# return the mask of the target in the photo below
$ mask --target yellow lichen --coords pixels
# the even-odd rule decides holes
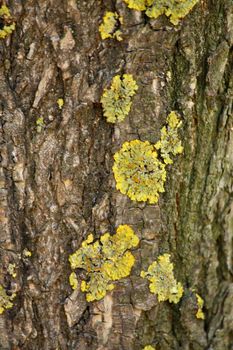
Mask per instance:
[[[26,257],[31,257],[32,256],[32,252],[30,251],[26,248],[23,250],[23,255]]]
[[[44,119],[43,117],[39,117],[36,121],[36,128],[38,133],[41,133],[42,131],[45,127]]]
[[[120,225],[117,229],[116,234],[111,236],[109,233],[102,235],[99,240],[94,242],[94,238],[91,233],[82,244],[81,248],[77,250],[74,254],[70,255],[69,259],[72,269],[84,269],[86,272],[86,280],[81,280],[81,291],[86,293],[86,297],[87,301],[101,300],[106,294],[106,293],[114,288],[112,282],[128,276],[130,273],[135,260],[133,255],[129,250],[138,245],[139,240],[132,229],[127,225]]]
[[[118,74],[113,78],[112,83],[110,89],[105,89],[103,94],[101,98],[101,102],[104,110],[104,115],[107,119],[107,121],[112,123],[119,122],[123,121],[128,114],[129,114],[132,102],[132,97],[136,92],[138,88],[136,82],[131,74],[124,74],[122,78]]]
[[[157,202],[159,197],[159,193],[164,192],[164,185],[166,178],[166,174],[165,165],[159,160],[154,146],[147,141],[143,142],[139,140],[134,140],[129,142],[125,142],[122,147],[114,156],[114,161],[113,170],[116,182],[116,188],[122,193],[127,195],[131,200],[142,201],[148,201],[152,204]]]
[[[198,310],[196,314],[196,318],[201,319],[203,319],[204,321],[205,317],[204,313],[202,309],[204,305],[204,300],[196,293],[195,292],[196,299],[197,297],[197,302]]]
[[[144,347],[143,350],[157,350],[153,347],[154,346],[148,345]]]
[[[183,152],[183,148],[181,144],[181,142],[178,135],[178,130],[182,124],[182,123],[179,119],[178,115],[173,111],[168,115],[167,120],[167,126],[164,126],[161,130],[161,137],[159,141],[157,142],[155,146],[157,150],[160,150],[162,158],[163,158],[165,163],[168,164],[172,164],[173,162],[169,154],[177,155]]]
[[[17,274],[15,270],[16,268],[16,264],[12,264],[10,263],[7,268],[7,272],[14,278],[18,275]]]
[[[183,294],[183,288],[180,282],[177,282],[174,276],[173,269],[173,265],[170,261],[170,254],[166,254],[159,256],[157,261],[153,262],[149,267],[147,272],[141,271],[141,277],[148,279],[150,283],[149,288],[152,294],[157,294],[159,302],[169,300],[169,302],[178,303]]]
[[[129,8],[140,11],[142,11],[146,10],[147,0],[124,0],[126,4],[127,4]]]
[[[58,107],[59,109],[63,109],[62,108],[64,104],[64,100],[61,98],[60,97],[57,101]]]
[[[119,26],[119,24],[123,22],[123,21],[122,17],[119,16],[117,12],[113,12],[107,11],[109,12],[106,12],[103,18],[103,21],[99,27],[99,31],[102,39],[104,40],[110,38],[115,38],[119,41],[123,40],[122,39],[121,35],[123,34],[121,32],[118,28],[117,30],[117,26]]]
[[[199,0],[124,0],[128,7],[136,10],[145,11],[146,15],[151,18],[155,19],[164,13],[168,17],[173,24],[176,25],[179,23],[180,19],[184,18],[192,9],[196,5]]]
[[[166,180],[166,164],[173,164],[170,154],[176,155],[183,152],[183,148],[181,142],[178,136],[178,129],[181,125],[181,122],[175,112],[171,112],[167,118],[167,126],[163,127],[161,131],[161,138],[155,145],[151,144],[147,141],[143,142],[139,140],[134,140],[129,142],[125,142],[122,147],[114,156],[115,161],[113,167],[114,176],[116,181],[116,187],[122,194],[126,194],[131,200],[142,201],[147,201],[151,204],[157,203],[159,198],[160,193],[164,192],[164,184]],[[162,161],[159,159],[157,151],[159,149]]]
[[[69,282],[73,290],[74,288],[74,290],[77,289],[78,285],[78,282],[77,277],[75,273],[76,272],[72,272],[69,277]]]
[[[0,314],[1,314],[7,309],[9,309],[13,307],[13,305],[12,301],[15,297],[16,295],[15,293],[10,296],[6,293],[6,290],[2,287],[4,286],[0,285]]]
[[[3,27],[4,28],[0,29],[0,39],[4,39],[9,35],[15,30],[15,24],[11,19],[11,15],[9,10],[7,6],[6,5],[2,5],[0,8],[0,18],[2,23],[3,21]],[[13,23],[10,23],[11,22]]]

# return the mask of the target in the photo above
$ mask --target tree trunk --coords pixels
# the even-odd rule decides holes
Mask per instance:
[[[16,292],[12,308],[0,315],[0,349],[45,350],[96,350],[143,349],[145,345],[152,345],[158,350],[222,350],[233,349],[233,331],[232,234],[233,230],[232,173],[233,156],[232,121],[233,76],[232,71],[233,13],[232,0],[201,0],[176,27],[164,16],[152,21],[142,12],[130,10],[122,0],[39,0],[7,1],[16,24],[16,30],[0,43],[1,178],[0,217],[1,230],[0,243],[0,283],[8,293]],[[167,115],[173,110],[179,113],[183,122],[181,134],[184,151],[167,169],[166,189],[156,205],[132,201],[117,190],[112,170],[113,156],[125,141],[136,139],[157,143]],[[69,284],[70,267],[68,259],[91,231],[97,239],[105,232],[114,233],[119,224],[129,224],[141,240],[139,248],[134,251],[136,262],[130,276],[117,282],[113,291],[108,293],[102,300],[88,303],[80,289],[73,291]],[[132,74],[139,85],[129,116],[121,123],[111,124],[106,122],[100,102],[103,89],[109,86],[114,75],[125,73]],[[145,270],[162,253],[171,253],[176,278],[184,286],[184,294],[180,303],[159,302],[155,295],[150,293],[147,280],[140,278],[140,270]],[[115,39],[101,40],[98,29],[106,10],[118,12],[124,19],[121,29],[123,40],[119,42]],[[197,308],[194,290],[204,299],[205,320],[195,318]],[[9,272],[9,264],[16,264],[17,277],[13,278]],[[65,99],[63,108],[59,109],[57,102],[59,98]],[[33,253],[31,257],[26,255],[27,250]]]

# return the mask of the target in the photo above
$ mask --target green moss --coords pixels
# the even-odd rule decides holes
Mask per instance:
[[[172,164],[173,162],[171,158],[170,159],[170,154],[176,155],[181,153],[183,152],[183,148],[181,144],[181,142],[178,135],[178,129],[181,127],[182,123],[179,119],[177,115],[173,110],[168,116],[167,119],[167,126],[164,126],[161,130],[161,136],[160,141],[157,142],[155,146],[157,150],[160,150],[162,158],[163,158],[165,163],[168,164]]]
[[[103,40],[110,38],[115,38],[119,41],[123,40],[122,39],[121,35],[122,35],[121,31],[118,29],[116,29],[119,24],[123,22],[123,18],[119,16],[117,12],[113,12],[107,11],[109,12],[106,12],[103,18],[103,21],[99,27],[99,31],[102,39]]]
[[[138,245],[139,240],[132,229],[127,225],[120,225],[117,229],[116,234],[112,236],[108,233],[101,235],[100,240],[94,241],[93,235],[91,233],[86,240],[82,243],[82,247],[69,257],[70,264],[72,269],[83,269],[86,273],[86,280],[81,280],[81,291],[86,293],[86,297],[87,301],[101,300],[106,295],[107,291],[112,290],[114,286],[112,282],[128,276],[130,273],[135,260],[133,255],[129,250]],[[72,288],[77,288],[78,284],[74,280],[74,271],[70,279],[70,283],[72,284]]]
[[[15,298],[16,294],[10,295],[12,296],[7,295],[5,290],[1,284],[0,287],[0,314],[1,314],[7,309],[9,309],[13,307],[12,299],[13,300]]]
[[[123,121],[128,114],[129,114],[132,102],[132,97],[136,92],[138,88],[137,84],[132,75],[128,74],[124,74],[122,78],[118,74],[113,78],[112,83],[110,89],[105,89],[101,99],[102,107],[103,105],[104,115],[107,119],[107,121],[112,123],[119,122]]]
[[[137,10],[144,11],[148,17],[156,19],[158,17],[163,14],[167,16],[174,25],[177,25],[181,19],[185,17],[192,9],[196,5],[199,0],[124,0],[129,8]]]
[[[165,254],[158,257],[158,261],[153,262],[149,267],[147,272],[141,271],[141,277],[148,279],[150,283],[149,288],[152,294],[158,294],[158,302],[169,300],[170,303],[178,303],[183,294],[183,288],[180,282],[176,282],[173,271],[173,265],[170,261],[170,254]]]
[[[125,142],[119,152],[114,155],[114,163],[113,170],[116,182],[116,188],[122,193],[127,195],[131,200],[142,201],[148,201],[152,204],[157,202],[159,197],[159,193],[164,192],[164,185],[166,178],[166,174],[165,165],[158,159],[155,147],[147,141],[143,142],[139,140],[134,140],[129,142]]]
[[[0,29],[0,39],[4,39],[9,35],[15,30],[15,24],[11,19],[11,15],[9,10],[7,6],[6,5],[2,5],[0,8],[0,18],[4,25],[2,29]],[[10,23],[11,22],[13,23]]]

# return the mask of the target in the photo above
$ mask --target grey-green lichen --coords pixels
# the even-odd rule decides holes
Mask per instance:
[[[2,24],[3,22],[3,26],[0,30],[0,39],[4,39],[9,35],[15,30],[15,24],[12,20],[12,18],[9,9],[6,5],[2,5],[0,8],[0,17]]]
[[[110,38],[114,38],[119,41],[123,40],[122,39],[121,34],[122,36],[122,32],[118,29],[116,28],[123,22],[123,18],[120,16],[119,16],[117,12],[113,12],[107,11],[104,16],[101,25],[99,26],[99,30],[102,40],[104,40]]]
[[[169,300],[170,303],[178,303],[181,298],[183,294],[183,288],[180,282],[177,282],[174,276],[173,269],[173,265],[170,261],[170,254],[159,255],[158,259],[151,264],[146,272],[144,271],[141,272],[141,277],[148,279],[150,283],[149,288],[151,293],[157,294],[159,302]]]
[[[135,10],[144,11],[148,17],[156,19],[158,17],[163,14],[167,16],[174,25],[177,25],[181,19],[185,17],[192,9],[196,5],[199,0],[124,0],[128,7]]]
[[[38,133],[41,133],[42,131],[45,127],[44,119],[43,117],[39,117],[36,121],[36,129]]]
[[[0,314],[1,314],[7,309],[9,309],[13,307],[13,303],[12,302],[16,295],[15,293],[11,295],[8,295],[6,292],[6,291],[2,285],[0,285]]]
[[[103,94],[101,98],[101,102],[103,107],[104,112],[104,116],[106,117],[108,122],[112,123],[119,122],[123,121],[129,113],[132,103],[132,97],[136,92],[138,88],[136,82],[131,74],[124,74],[123,77],[117,75],[113,78],[112,83],[110,89],[105,89]]]

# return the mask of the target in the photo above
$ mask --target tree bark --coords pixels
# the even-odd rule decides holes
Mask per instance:
[[[233,156],[232,119],[233,76],[232,72],[233,8],[231,0],[203,0],[175,27],[164,15],[153,21],[142,12],[130,10],[123,1],[98,0],[18,0],[7,2],[16,22],[16,31],[6,39],[0,41],[0,105],[1,121],[0,226],[0,283],[9,292],[17,292],[13,308],[0,315],[0,349],[45,350],[104,350],[139,350],[150,344],[158,350],[227,350],[233,349],[233,329],[232,234],[233,230],[232,173]],[[134,202],[116,190],[112,171],[113,155],[125,141],[137,139],[154,143],[158,141],[161,127],[165,124],[166,116],[175,109],[182,117],[182,143],[185,150],[168,169],[165,193],[161,195],[157,205]],[[140,238],[140,247],[134,251],[136,263],[130,276],[117,282],[114,290],[101,301],[88,304],[82,291],[72,291],[68,279],[71,272],[68,259],[91,231],[97,239],[104,232],[114,233],[118,224],[129,224]],[[106,122],[100,100],[104,88],[108,87],[114,75],[132,73],[139,87],[129,115],[124,122],[113,125]],[[148,289],[148,282],[140,277],[140,271],[147,268],[162,253],[171,253],[176,279],[181,282],[185,290],[182,300],[177,305],[159,301]],[[122,25],[123,41],[101,40],[98,27],[106,10],[116,11],[125,18]],[[204,298],[205,320],[196,319],[197,306],[193,289]],[[16,264],[17,278],[12,278],[7,271],[9,264]],[[35,125],[38,118],[43,118],[44,124],[40,133]],[[63,109],[58,109],[57,98],[64,98]],[[32,252],[32,257],[24,257],[25,248]]]

